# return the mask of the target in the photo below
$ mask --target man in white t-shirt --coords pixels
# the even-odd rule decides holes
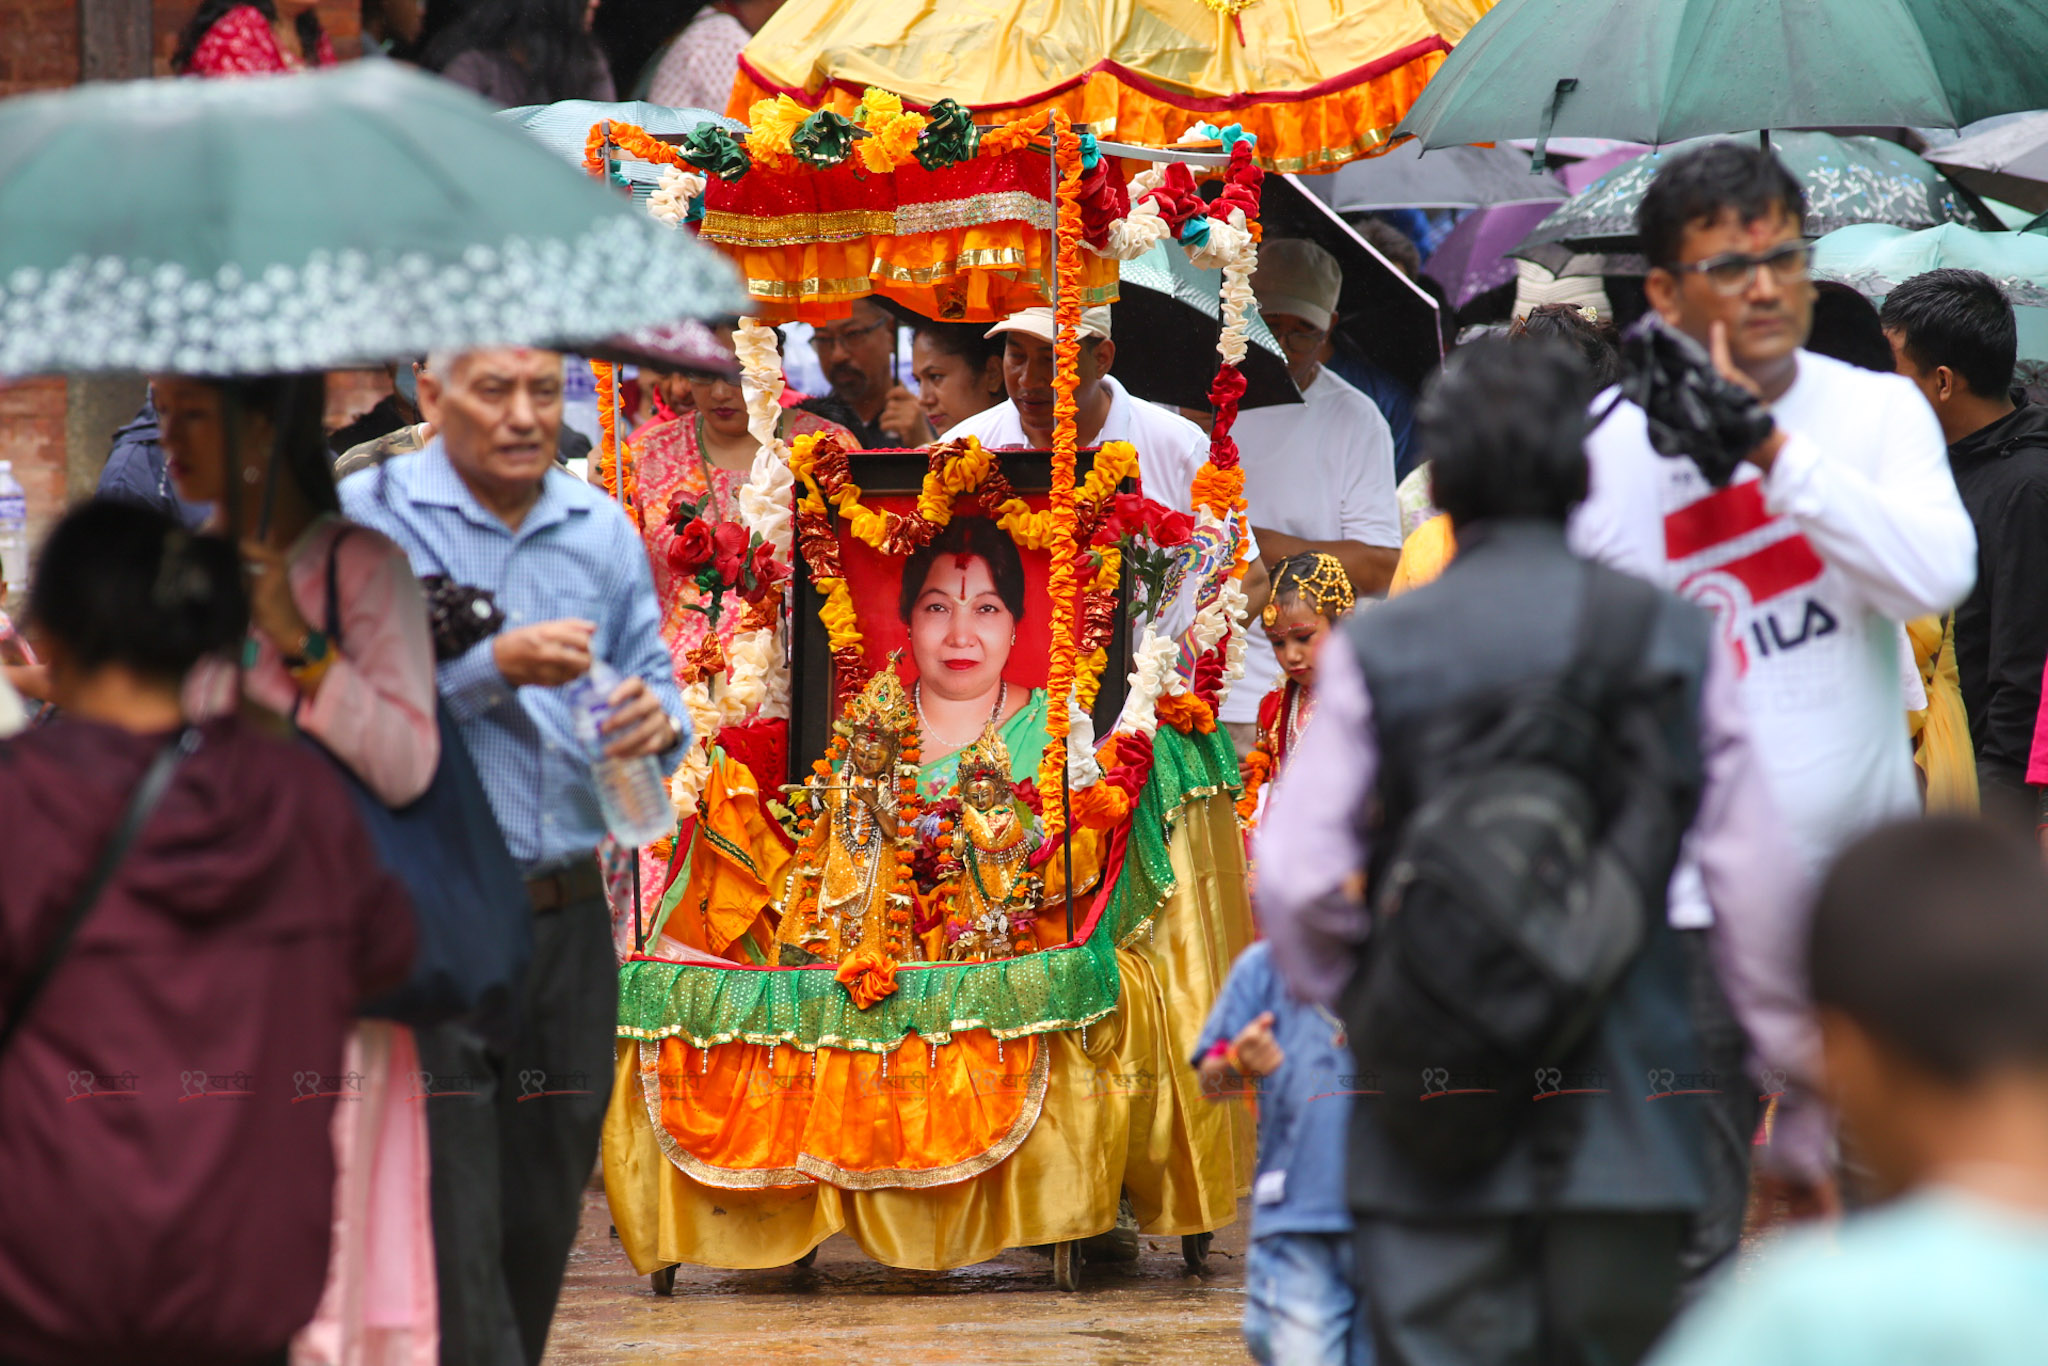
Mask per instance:
[[[1252,283],[1261,314],[1283,349],[1304,403],[1262,407],[1241,413],[1232,432],[1240,449],[1250,513],[1269,576],[1279,560],[1298,554],[1328,553],[1340,560],[1358,596],[1383,594],[1398,561],[1401,541],[1394,445],[1388,424],[1371,399],[1324,366],[1343,278],[1337,261],[1319,245],[1304,239],[1275,239],[1263,244]],[[1244,677],[1227,699],[1220,715],[1243,753],[1252,744],[1261,700],[1280,680],[1273,648],[1255,622],[1248,641]]]
[[[1942,434],[1924,399],[1905,378],[1860,369],[1804,350],[1814,298],[1802,231],[1806,198],[1798,182],[1771,155],[1745,143],[1721,142],[1672,159],[1646,193],[1638,212],[1648,300],[1665,323],[1707,348],[1721,377],[1767,406],[1771,429],[1739,462],[1724,487],[1715,488],[1692,458],[1662,456],[1651,446],[1645,411],[1623,401],[1587,440],[1591,489],[1570,527],[1575,550],[1646,577],[1712,609],[1733,666],[1778,817],[1816,879],[1834,854],[1866,830],[1918,810],[1899,668],[1899,621],[1946,610],[1967,595],[1975,574],[1975,535],[1948,468]],[[1731,1168],[1713,1191],[1688,1262],[1697,1273],[1731,1250],[1739,1237],[1752,1117],[1736,1087],[1715,1140]],[[1713,920],[1697,871],[1683,862],[1671,887],[1670,918],[1681,929],[1701,929]],[[1804,926],[1782,926],[1781,953],[1797,955]],[[1715,1070],[1740,1071],[1740,1030]]]
[[[1209,437],[1196,425],[1176,412],[1131,395],[1109,373],[1115,355],[1110,308],[1084,309],[1079,328],[1078,382],[1075,395],[1079,444],[1084,448],[1108,441],[1129,441],[1137,450],[1140,477],[1145,495],[1166,507],[1193,514],[1192,479],[1209,457]],[[1052,387],[1055,323],[1051,308],[1031,308],[1008,317],[985,334],[1005,337],[1004,374],[1009,399],[958,423],[945,434],[949,440],[972,435],[990,449],[1051,449],[1054,395]],[[1267,577],[1255,542],[1242,586],[1254,621],[1267,598]],[[1192,584],[1158,622],[1163,634],[1178,636],[1193,622]]]

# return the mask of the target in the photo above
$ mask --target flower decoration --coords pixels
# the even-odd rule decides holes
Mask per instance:
[[[968,111],[954,99],[944,98],[932,105],[914,151],[915,160],[927,171],[936,171],[976,156],[979,136]]]
[[[857,1009],[866,1010],[897,991],[896,962],[885,953],[873,948],[860,948],[847,955],[840,963],[834,976],[846,988]]]
[[[657,187],[647,201],[648,212],[655,218],[675,228],[687,222],[702,220],[703,200],[706,178],[702,173],[673,166],[665,166]],[[656,404],[665,407],[657,395]]]
[[[752,163],[747,149],[731,131],[715,123],[706,123],[684,134],[678,155],[707,176],[730,182],[740,180],[751,168]]]
[[[834,111],[822,109],[807,116],[789,137],[790,152],[804,165],[817,170],[829,169],[844,161],[851,151],[857,131],[854,123],[845,116]]]
[[[1055,309],[1054,431],[1049,514],[1053,530],[1048,590],[1053,609],[1052,644],[1046,686],[1050,704],[1047,717],[1048,741],[1037,772],[1040,791],[1050,791],[1064,774],[1070,698],[1074,695],[1077,657],[1075,544],[1078,362],[1079,358],[1081,209],[1079,204],[1080,148],[1071,136],[1071,122],[1064,110],[1049,110],[1046,124],[1059,174],[1057,226],[1059,291]],[[1047,843],[1055,842],[1064,831],[1064,812],[1049,805],[1042,820]]]
[[[796,169],[791,138],[812,112],[786,94],[755,102],[749,109],[745,149],[755,164],[774,172],[784,173]]]
[[[901,99],[892,93],[873,87],[866,90],[856,118],[868,135],[858,143],[857,149],[862,165],[871,172],[878,174],[888,173],[905,164],[916,155],[927,120],[925,116],[904,111]]]

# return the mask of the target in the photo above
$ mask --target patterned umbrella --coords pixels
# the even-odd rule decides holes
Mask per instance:
[[[2024,232],[1978,232],[1952,224],[1914,232],[1877,223],[1848,227],[1825,236],[1814,245],[1813,272],[1816,277],[1844,282],[1878,303],[1901,283],[1927,271],[1951,267],[1980,271],[1997,281],[2015,307],[2020,359],[2032,362],[2048,361],[2048,238]]]
[[[742,118],[755,100],[786,93],[805,103],[851,112],[867,85],[885,88],[922,107],[950,97],[989,123],[1058,105],[1105,137],[1155,145],[1171,143],[1196,123],[1239,124],[1258,135],[1257,156],[1268,170],[1317,172],[1386,148],[1390,133],[1449,51],[1494,0],[1034,0],[949,0],[942,4],[886,0],[787,0],[746,47],[728,113]]]
[[[1921,158],[1894,143],[1871,137],[1839,138],[1822,132],[1772,133],[1772,149],[1805,187],[1809,201],[1806,234],[1816,237],[1856,223],[1884,223],[1913,230],[1948,223],[1997,228],[1968,195]],[[1538,261],[1534,248],[1559,244],[1578,251],[1620,251],[1634,245],[1636,207],[1666,158],[1708,141],[1702,138],[1668,147],[1623,164],[1572,198],[1534,230],[1512,254]]]
[[[578,345],[682,319],[731,312],[742,304],[732,272],[716,255],[605,190],[455,86],[386,62],[358,62],[328,73],[271,78],[97,84],[0,103],[0,372],[172,370],[210,376],[322,369],[488,344]]]

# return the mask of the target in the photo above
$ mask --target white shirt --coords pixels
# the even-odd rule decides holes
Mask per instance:
[[[1112,376],[1100,380],[1111,406],[1096,440],[1100,443],[1125,440],[1136,448],[1144,495],[1164,506],[1193,515],[1192,480],[1208,459],[1211,439],[1199,426],[1177,413],[1129,394]],[[1026,435],[1013,401],[1007,400],[957,423],[944,434],[947,441],[972,435],[990,449],[1033,449],[1037,444]],[[1158,629],[1176,638],[1193,623],[1195,584],[1189,583],[1174,604],[1164,612]],[[1254,541],[1247,552],[1254,558],[1259,554]]]
[[[707,110],[716,114],[724,114],[736,79],[739,56],[752,37],[741,23],[729,13],[708,4],[699,10],[664,54],[649,87],[648,101],[665,107]]]
[[[1816,878],[1840,848],[1878,823],[1915,814],[1919,806],[1904,715],[1897,622],[1950,609],[1970,591],[1975,577],[1975,533],[1952,480],[1941,431],[1925,400],[1909,381],[1800,351],[1796,381],[1771,409],[1787,439],[1768,476],[1745,463],[1726,489],[1713,490],[1689,460],[1662,458],[1650,447],[1642,410],[1624,402],[1587,441],[1592,493],[1570,525],[1573,549],[1649,579],[1711,609],[1730,655],[1779,815]],[[1682,863],[1672,888],[1672,922],[1696,926],[1712,921],[1696,875]]]
[[[1318,541],[1349,541],[1398,550],[1402,540],[1395,474],[1395,452],[1389,425],[1369,397],[1324,367],[1303,391],[1303,403],[1261,407],[1241,413],[1232,432],[1239,445],[1252,524],[1280,533]],[[1220,718],[1229,723],[1255,723],[1261,700],[1280,678],[1274,650],[1256,620],[1250,628],[1244,678],[1226,700]]]

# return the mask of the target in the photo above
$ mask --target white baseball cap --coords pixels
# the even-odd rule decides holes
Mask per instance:
[[[1257,267],[1250,281],[1262,315],[1281,314],[1302,318],[1318,329],[1328,329],[1341,292],[1342,280],[1339,264],[1326,250],[1311,240],[1295,238],[1269,240],[1260,249]]]
[[[1033,307],[1013,314],[991,327],[984,335],[991,338],[1011,332],[1032,336],[1047,342],[1056,340],[1055,311],[1048,307]],[[1093,336],[1104,339],[1110,339],[1112,310],[1105,305],[1083,309],[1078,329],[1079,337]]]

